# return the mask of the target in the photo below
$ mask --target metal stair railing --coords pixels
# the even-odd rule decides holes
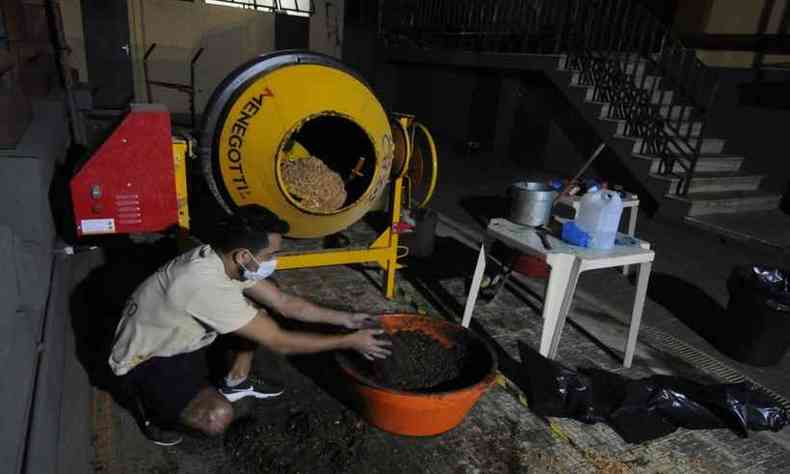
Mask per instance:
[[[700,156],[718,86],[718,78],[712,70],[699,61],[694,50],[684,47],[677,37],[637,0],[383,0],[379,28],[382,37],[387,43],[416,45],[424,48],[534,54],[565,54],[565,67],[579,72],[579,84],[593,89],[593,100],[610,103],[604,118],[625,121],[625,135],[641,139],[639,153],[660,157],[659,173],[679,176],[676,194],[686,194]]]

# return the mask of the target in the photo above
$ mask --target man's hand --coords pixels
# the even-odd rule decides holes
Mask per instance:
[[[384,359],[392,353],[388,348],[392,343],[388,340],[375,337],[384,334],[384,330],[378,329],[363,329],[347,336],[350,348],[357,351],[370,361],[376,358]]]
[[[378,328],[380,327],[379,316],[376,316],[365,313],[348,313],[348,316],[343,326],[349,329],[367,329]]]

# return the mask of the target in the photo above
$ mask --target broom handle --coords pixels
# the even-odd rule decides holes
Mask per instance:
[[[553,204],[555,204],[569,189],[573,184],[589,167],[593,162],[600,154],[602,152],[606,145],[605,143],[601,143],[594,152],[591,156],[580,169],[576,174],[568,183],[565,187],[557,196],[554,200]]]

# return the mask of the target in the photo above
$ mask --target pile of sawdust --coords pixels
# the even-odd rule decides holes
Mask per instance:
[[[287,191],[292,196],[305,208],[311,211],[324,212],[332,212],[342,207],[346,200],[347,195],[343,180],[338,173],[332,170],[321,160],[315,157],[287,159],[281,161],[280,171]]]

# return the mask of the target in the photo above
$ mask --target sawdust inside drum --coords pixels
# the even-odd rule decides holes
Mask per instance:
[[[320,158],[311,157],[282,160],[280,170],[286,189],[306,210],[320,212],[332,212],[341,208],[346,200],[347,194],[343,180],[340,174],[330,169]]]
[[[324,114],[312,117],[299,124],[291,133],[279,151],[278,168],[282,190],[298,208],[314,214],[334,214],[356,204],[370,188],[375,171],[375,151],[369,136],[355,123],[347,118],[334,114]]]

